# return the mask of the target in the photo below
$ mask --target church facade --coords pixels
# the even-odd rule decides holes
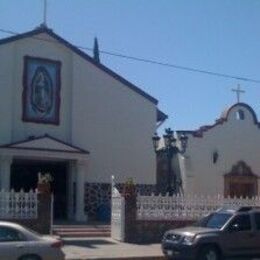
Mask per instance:
[[[196,194],[213,195],[217,194],[234,197],[253,197],[259,194],[260,160],[259,161],[260,143],[260,124],[254,111],[250,106],[244,103],[236,103],[223,112],[213,125],[206,125],[194,131],[176,131],[177,143],[183,133],[188,137],[186,151],[182,154],[176,154],[178,161],[174,165],[175,174],[181,178],[182,187],[184,194]]]
[[[167,116],[157,108],[158,101],[142,90],[95,60],[62,38],[46,27],[41,27],[32,31],[0,40],[0,86],[1,90],[0,103],[1,126],[0,131],[0,188],[7,190],[11,189],[28,191],[36,188],[38,173],[49,173],[52,177],[51,185],[54,196],[54,214],[56,218],[71,219],[84,221],[101,206],[106,207],[109,203],[111,174],[115,176],[116,182],[124,183],[131,177],[140,189],[153,189],[156,183],[156,163],[151,138],[156,129],[158,122],[165,120]]]

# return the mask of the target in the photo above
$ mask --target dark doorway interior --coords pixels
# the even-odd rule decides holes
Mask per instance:
[[[17,160],[12,164],[11,173],[11,188],[19,192],[22,188],[26,193],[31,189],[37,189],[38,174],[39,172],[44,173],[50,173],[54,179],[51,183],[51,190],[54,195],[54,219],[66,219],[67,217],[67,164],[63,162],[54,162],[32,161],[21,161]]]
[[[255,183],[246,182],[247,180],[243,182],[243,179],[240,184],[238,180],[237,182],[236,179],[234,182],[230,182],[230,197],[238,197],[247,198],[245,197],[253,198],[251,197],[255,196],[255,188],[254,190]]]

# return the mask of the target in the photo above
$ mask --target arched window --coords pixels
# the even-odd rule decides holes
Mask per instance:
[[[239,109],[236,113],[236,119],[239,120],[244,120],[245,119],[245,115],[243,110]]]

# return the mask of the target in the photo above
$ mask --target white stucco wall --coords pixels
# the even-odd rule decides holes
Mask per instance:
[[[0,100],[1,98],[0,107],[0,116],[1,120],[0,135],[1,136],[0,140],[0,144],[8,142],[11,140],[12,125],[13,105],[13,92],[14,78],[10,72],[14,69],[14,61],[13,57],[14,47],[14,43],[8,45],[4,45],[0,47],[0,55],[1,59],[0,66],[0,87],[1,91]]]
[[[111,174],[115,175],[117,181],[121,182],[132,176],[135,182],[147,184],[155,183],[155,156],[152,145],[151,137],[155,131],[156,109],[155,105],[140,95],[134,92],[130,89],[107,74],[101,71],[91,64],[87,64],[83,59],[74,54],[73,61],[74,62],[73,69],[74,82],[73,93],[73,106],[72,115],[73,121],[72,125],[73,143],[78,145],[81,143],[90,150],[90,173],[87,177],[88,181],[109,182]]]
[[[113,173],[119,182],[123,181],[132,176],[136,183],[142,183],[151,184],[155,183],[155,155],[153,151],[151,138],[156,128],[156,105],[113,78],[70,50],[46,35],[42,34],[36,37],[43,37],[45,41],[29,38],[21,39],[11,43],[0,45],[0,87],[1,91],[0,114],[2,121],[0,132],[0,144],[4,144],[23,140],[32,135],[37,136],[47,133],[51,136],[80,147],[90,152],[89,168],[84,179],[91,182],[110,182],[110,177]],[[61,61],[60,124],[58,126],[46,124],[29,123],[22,120],[23,63],[25,55]]]
[[[184,188],[186,193],[205,194],[224,194],[224,179],[223,175],[231,171],[232,166],[236,165],[238,161],[242,160],[251,168],[253,173],[260,176],[260,162],[259,158],[260,144],[260,129],[258,124],[255,124],[254,113],[248,105],[238,104],[231,108],[228,114],[227,120],[221,124],[217,124],[209,130],[203,132],[202,137],[195,137],[190,133],[188,136],[188,146],[184,157],[180,156],[180,165],[184,182]],[[236,117],[236,113],[239,109],[243,110],[246,118],[243,120],[238,120]],[[217,162],[213,164],[212,156],[214,151],[217,151],[219,155]]]

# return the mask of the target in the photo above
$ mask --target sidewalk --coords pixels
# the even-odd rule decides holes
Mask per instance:
[[[135,260],[139,259],[160,260],[165,260],[161,251],[160,244],[156,244],[138,245],[134,244],[122,243],[113,239],[104,237],[104,238],[96,237],[98,238],[63,238],[65,246],[64,246],[63,250],[66,255],[66,260],[79,260],[94,259],[105,260],[120,259]]]

